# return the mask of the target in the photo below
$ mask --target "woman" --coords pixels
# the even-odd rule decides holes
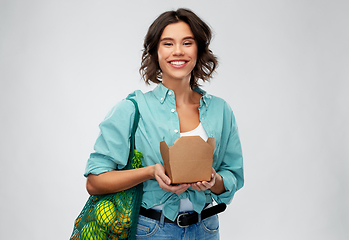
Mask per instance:
[[[191,11],[186,9],[179,9],[175,11],[169,11],[162,14],[151,25],[145,38],[142,63],[140,70],[146,83],[153,82],[157,84],[154,90],[146,93],[136,91],[128,96],[137,100],[141,116],[136,133],[136,148],[144,154],[143,162],[144,168],[129,170],[114,170],[123,168],[127,163],[129,148],[129,138],[134,117],[135,109],[131,101],[123,100],[116,105],[100,125],[101,132],[95,144],[95,152],[91,154],[86,167],[87,189],[91,195],[112,193],[130,188],[142,182],[144,187],[143,201],[138,224],[137,238],[160,239],[180,239],[189,237],[195,239],[219,239],[217,214],[201,220],[201,213],[211,206],[213,201],[220,203],[230,203],[236,191],[243,186],[243,171],[241,147],[234,115],[228,104],[223,100],[208,94],[197,86],[199,79],[206,81],[210,79],[217,65],[216,58],[209,49],[211,37],[211,29]],[[176,185],[171,185],[170,179],[165,173],[160,152],[159,143],[164,140],[168,146],[172,146],[175,140],[184,135],[199,135],[205,140],[209,137],[215,137],[215,149],[213,157],[212,177],[210,181],[206,181]],[[199,218],[184,228],[177,223],[178,218],[183,212],[190,213],[199,213]]]

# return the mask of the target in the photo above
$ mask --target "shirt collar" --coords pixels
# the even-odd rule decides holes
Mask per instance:
[[[197,87],[194,89],[193,90],[201,94],[202,95],[203,95],[201,99],[203,103],[203,105],[204,103],[207,108],[209,104],[212,97],[209,93],[208,95],[207,92],[202,89],[198,87]]]
[[[154,88],[153,92],[156,97],[160,102],[161,103],[163,103],[167,95],[168,91],[170,91],[169,89],[162,85],[164,84],[160,83]]]
[[[161,83],[160,83],[154,88],[153,92],[157,99],[162,103],[164,102],[167,96],[169,91],[171,91],[171,90],[167,88]],[[212,95],[207,94],[207,92],[202,89],[198,87],[193,90],[203,95],[203,97],[201,98],[203,102],[206,106],[207,107],[212,97],[210,96]]]

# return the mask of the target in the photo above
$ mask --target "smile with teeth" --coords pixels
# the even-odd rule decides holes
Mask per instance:
[[[183,65],[187,62],[185,61],[171,61],[170,64],[178,66]]]

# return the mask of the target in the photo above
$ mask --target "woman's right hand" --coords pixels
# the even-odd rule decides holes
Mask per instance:
[[[165,170],[163,166],[160,164],[156,164],[154,167],[154,177],[157,181],[159,185],[163,190],[167,191],[172,192],[178,195],[182,193],[187,190],[190,186],[190,184],[183,184],[175,185],[171,185],[171,181],[169,177],[165,174]]]

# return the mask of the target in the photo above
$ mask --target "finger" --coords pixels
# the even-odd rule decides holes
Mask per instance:
[[[164,183],[167,185],[171,185],[171,181],[169,177],[167,175],[163,174],[160,174],[158,175],[159,177],[162,181]]]
[[[191,186],[192,189],[198,191],[200,191],[200,188],[197,188],[199,187],[195,184],[197,183],[192,183]]]
[[[189,187],[189,185],[187,184],[182,184],[173,186],[171,185],[166,187],[166,191],[168,191],[178,194],[178,195],[182,193],[188,189]]]
[[[201,182],[200,181],[200,184],[198,184],[199,187],[201,190],[202,191],[208,190],[207,189],[206,185],[208,183],[205,181]]]
[[[207,189],[205,188],[207,187],[203,186],[202,182],[196,182],[198,183],[194,183],[192,186],[193,189],[199,191],[203,191]]]
[[[162,182],[168,185],[172,184],[171,183],[171,181],[169,177],[165,174],[165,170],[163,166],[160,164],[156,164],[155,177],[157,180],[160,179],[161,179]],[[161,183],[158,180],[159,184]]]
[[[165,180],[161,177],[158,175],[156,175],[155,178],[157,181],[159,185],[162,189],[167,191],[167,190],[170,185],[171,184],[167,184],[166,179]]]
[[[178,194],[178,195],[182,193],[188,189],[190,185],[188,184],[181,184],[179,188],[174,191],[174,193]]]
[[[212,166],[211,180],[214,179],[216,174],[217,174],[214,168]]]
[[[205,189],[206,190],[211,188],[214,184],[212,181],[208,182],[207,181],[203,181],[202,184],[202,185]]]

